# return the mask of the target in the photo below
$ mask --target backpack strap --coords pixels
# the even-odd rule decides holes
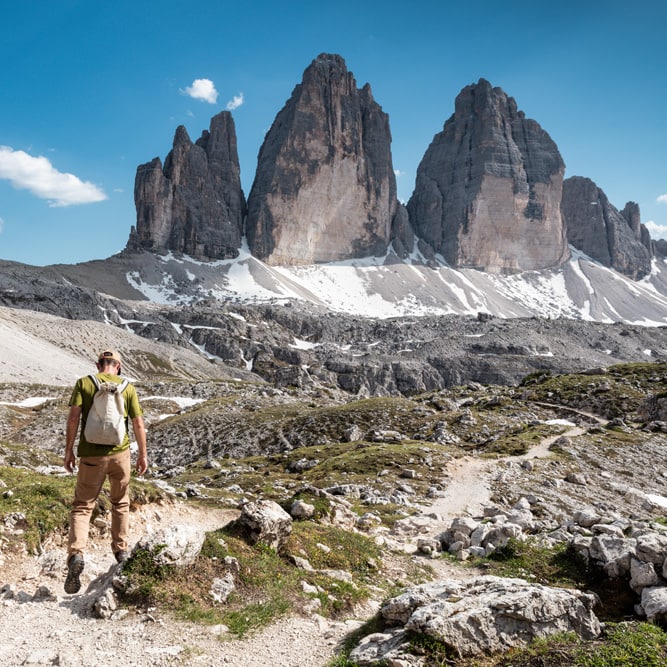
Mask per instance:
[[[90,373],[89,377],[94,384],[97,392],[100,390],[101,384],[99,380],[96,375]],[[122,394],[129,385],[130,383],[128,379],[124,378],[118,387],[118,391]]]

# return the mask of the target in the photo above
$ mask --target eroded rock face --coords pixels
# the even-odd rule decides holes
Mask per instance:
[[[224,111],[210,119],[210,128],[193,144],[184,126],[177,127],[172,149],[163,165],[158,157],[137,168],[134,193],[137,216],[136,230],[132,230],[128,247],[160,252],[169,250],[189,255],[198,259],[209,260],[237,257],[241,242],[243,221],[246,211],[246,202],[240,183],[240,172],[234,123],[230,112]]]
[[[591,180],[587,178],[575,176],[564,180],[561,208],[569,242],[579,250],[605,266],[610,267],[636,280],[650,273],[653,247],[648,230],[640,222],[639,206],[635,203],[630,201],[620,213],[608,200],[604,192]]]
[[[414,664],[401,661],[410,659],[411,651],[405,630],[433,638],[442,643],[455,655],[461,657],[496,652],[523,645],[536,638],[563,632],[575,632],[587,640],[600,635],[601,626],[592,609],[598,600],[593,594],[529,583],[523,580],[486,576],[466,581],[443,580],[410,588],[400,595],[387,601],[380,610],[380,615],[390,628],[386,632],[368,635],[350,654],[350,659],[356,664],[369,667],[381,664]]]
[[[455,112],[446,122],[442,132],[435,136],[418,168],[415,191],[408,204],[411,223],[417,235],[453,267],[473,267],[489,272],[512,272],[543,269],[561,265],[568,258],[568,248],[560,210],[564,164],[556,145],[538,123],[525,117],[517,108],[515,100],[483,79],[475,85],[466,86],[456,99]]]
[[[252,254],[270,264],[305,264],[384,254],[390,237],[391,225],[397,206],[395,177],[392,166],[388,117],[374,100],[369,85],[357,90],[355,79],[339,55],[320,54],[305,71],[303,79],[276,118],[260,150],[255,180],[248,201],[247,238]]]

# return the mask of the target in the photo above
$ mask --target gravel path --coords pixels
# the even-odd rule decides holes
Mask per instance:
[[[5,592],[0,597],[0,664],[8,667],[16,665],[57,665],[70,667],[142,666],[160,667],[164,665],[231,665],[238,667],[323,667],[333,658],[342,639],[375,611],[372,605],[348,622],[332,622],[320,616],[288,618],[242,641],[224,639],[217,627],[180,623],[152,614],[131,614],[120,620],[106,621],[91,618],[89,611],[99,578],[115,566],[106,538],[91,542],[82,579],[82,593],[71,596],[63,592],[65,552],[63,545],[48,544],[40,557],[7,556],[0,563],[0,586],[4,585]],[[440,521],[433,523],[429,532],[437,534],[449,519],[463,514],[478,515],[490,499],[492,477],[504,461],[490,461],[472,457],[465,457],[451,462],[446,471],[446,491],[429,509],[440,516]],[[154,528],[175,523],[197,525],[205,530],[212,530],[228,522],[234,514],[232,510],[201,510],[182,504],[150,507],[133,515],[131,523],[131,543]],[[472,576],[473,572],[461,573],[451,562],[441,559],[432,561],[438,576]],[[532,450],[527,457],[547,456],[550,439]]]
[[[237,667],[291,667],[321,667],[331,659],[340,640],[356,626],[357,622],[331,622],[319,616],[288,618],[243,641],[225,639],[220,634],[220,628],[175,622],[155,614],[132,614],[121,620],[103,621],[91,617],[89,612],[99,578],[115,566],[106,538],[90,542],[80,595],[68,595],[63,592],[65,550],[63,546],[48,543],[40,557],[6,555],[0,566],[0,584],[6,591],[0,595],[0,665],[8,667],[22,665],[56,665],[71,667],[141,666],[186,665],[233,665]],[[132,514],[131,541],[158,526],[176,523],[197,525],[206,530],[218,528],[232,518],[232,511],[197,510],[183,505],[152,507],[140,515]]]

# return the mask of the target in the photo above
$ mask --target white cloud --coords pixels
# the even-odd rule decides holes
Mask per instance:
[[[236,109],[241,106],[244,102],[244,96],[243,92],[240,92],[239,95],[234,96],[232,100],[227,103],[226,108],[231,111]]]
[[[194,79],[193,84],[180,91],[183,93],[197,100],[203,101],[212,104],[217,103],[218,93],[213,82],[208,79]]]
[[[16,188],[28,190],[37,197],[49,200],[49,206],[58,207],[103,201],[107,199],[106,194],[94,184],[82,181],[73,174],[60,172],[54,168],[49,160],[42,156],[34,157],[22,151],[16,151],[10,147],[0,145],[0,179],[6,179]]]
[[[395,175],[397,178],[402,176],[406,173],[398,169],[395,169],[394,171]]]
[[[663,195],[658,196],[656,200],[659,203],[667,203],[667,194],[663,194]]]
[[[648,229],[650,234],[652,238],[663,239],[667,239],[667,226],[660,225],[651,220],[650,220],[645,223],[646,228]]]
[[[3,231],[4,227],[4,221],[0,216],[0,235]]]

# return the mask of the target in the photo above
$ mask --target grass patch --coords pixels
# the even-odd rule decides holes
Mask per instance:
[[[585,641],[573,633],[563,634],[535,641],[524,649],[515,649],[496,659],[482,663],[475,661],[465,661],[460,665],[485,665],[489,667],[560,667],[567,665],[574,667],[663,667],[667,662],[667,633],[659,627],[646,623],[631,623],[607,624],[601,637],[593,641]]]
[[[13,514],[22,515],[16,526],[24,533],[16,535],[6,535],[15,542],[24,542],[30,553],[38,553],[44,540],[53,533],[66,534],[69,526],[69,517],[76,479],[74,475],[45,475],[23,467],[0,466],[0,478],[7,487],[0,490],[0,518]],[[130,499],[132,504],[142,504],[156,501],[164,497],[164,493],[152,485],[137,481],[133,479],[130,486]],[[92,517],[109,512],[111,507],[108,497],[107,483],[103,489]],[[7,496],[3,496],[6,491],[11,493]]]
[[[532,448],[539,445],[544,439],[552,435],[564,432],[566,430],[561,426],[557,426],[542,424],[534,426],[523,425],[499,432],[496,437],[484,447],[483,452],[487,455],[510,456],[516,456],[525,454]]]
[[[53,465],[62,466],[62,456],[48,450],[27,445],[23,443],[10,443],[4,442],[0,444],[0,468],[11,467],[32,467]]]
[[[531,400],[559,403],[581,409],[588,409],[610,418],[636,413],[641,404],[649,393],[659,393],[666,389],[667,364],[660,362],[641,362],[616,365],[598,373],[576,373],[560,375],[533,375],[525,378],[520,385],[531,388]]]
[[[19,468],[0,466],[0,478],[7,486],[0,497],[0,516],[5,517],[11,514],[20,514],[22,517],[15,526],[24,532],[19,535],[9,536],[14,541],[23,541],[31,554],[39,551],[44,540],[50,534],[56,532],[64,533],[68,529],[69,514],[74,488],[75,478],[70,476],[45,476],[25,468]],[[4,497],[4,491],[11,492],[10,496]]]
[[[261,543],[252,546],[236,535],[233,525],[208,533],[201,552],[194,565],[187,567],[155,567],[149,556],[132,557],[124,569],[128,577],[127,592],[120,595],[126,604],[140,606],[157,605],[172,612],[179,619],[198,623],[225,624],[233,634],[242,637],[288,613],[297,613],[317,598],[320,613],[335,617],[350,611],[355,604],[370,595],[369,585],[381,585],[379,549],[371,539],[339,528],[298,521],[281,554]],[[222,578],[231,571],[225,561],[226,557],[236,559],[239,571],[234,575],[235,588],[225,603],[216,603],[210,593],[214,578]],[[292,555],[308,560],[314,571],[298,568],[291,559]],[[349,580],[328,575],[325,570],[340,570],[350,574]],[[309,585],[308,592],[304,591],[304,582]]]
[[[550,637],[537,639],[524,647],[512,649],[500,654],[458,659],[444,643],[422,634],[412,633],[408,635],[412,653],[420,657],[422,667],[565,667],[663,667],[667,662],[667,633],[658,626],[640,622],[608,623],[599,638],[587,642],[574,633],[559,633]],[[359,640],[372,632],[382,632],[383,628],[376,618],[349,639],[339,656],[329,663],[327,667],[357,667],[348,658],[350,652]]]
[[[505,545],[495,550],[485,561],[485,567],[490,575],[521,578],[541,584],[578,588],[590,585],[593,579],[593,573],[587,569],[584,563],[564,544],[551,547],[540,544],[536,539],[519,540],[512,537]],[[477,559],[473,563],[480,564]]]
[[[222,470],[205,469],[205,461],[201,461],[169,480],[175,488],[185,489],[188,484],[200,484],[204,486],[206,495],[219,501],[235,496],[228,489],[237,485],[247,494],[274,500],[288,509],[292,501],[300,498],[315,506],[315,518],[327,517],[330,512],[329,502],[310,493],[299,491],[301,487],[327,488],[338,485],[348,485],[371,490],[382,496],[391,496],[398,488],[407,488],[411,498],[423,497],[431,486],[442,483],[441,469],[452,459],[452,447],[429,442],[407,440],[398,443],[368,442],[337,443],[301,448],[282,453],[224,461]],[[386,526],[405,516],[396,504],[381,505],[367,504],[352,493],[346,499],[354,504],[354,510],[360,514],[371,510],[382,517]],[[414,471],[414,476],[407,476],[405,470]]]

